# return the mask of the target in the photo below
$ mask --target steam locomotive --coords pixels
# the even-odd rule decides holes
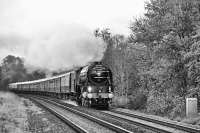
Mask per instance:
[[[25,93],[36,94],[52,96],[63,99],[70,98],[72,98],[76,100],[80,105],[89,107],[94,106],[102,106],[107,108],[109,107],[109,103],[111,102],[114,95],[113,96],[112,74],[111,70],[104,65],[100,62],[93,62],[86,66],[71,71],[64,74],[47,78],[37,80],[22,82],[13,83],[9,84],[9,90],[10,90],[17,93]]]

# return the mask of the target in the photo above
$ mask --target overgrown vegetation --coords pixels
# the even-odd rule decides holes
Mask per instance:
[[[135,109],[142,109],[148,112],[162,116],[166,115],[172,118],[184,116],[185,104],[185,97],[196,93],[200,95],[200,88],[199,84],[200,78],[200,2],[197,0],[151,0],[145,4],[146,12],[143,17],[136,19],[130,26],[131,33],[128,38],[121,35],[113,35],[109,33],[109,29],[99,30],[99,29],[95,31],[95,35],[102,38],[106,42],[107,47],[102,61],[112,69],[114,80],[115,93],[118,99],[128,98],[128,104],[125,102],[120,102],[124,104],[123,106]]]
[[[3,133],[19,133],[26,132],[27,120],[26,108],[24,107],[23,102],[19,97],[13,94],[9,93],[0,92],[0,132]]]

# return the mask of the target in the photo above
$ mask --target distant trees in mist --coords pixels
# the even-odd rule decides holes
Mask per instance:
[[[2,63],[0,67],[0,87],[1,85],[0,90],[6,90],[8,86],[8,83],[19,82],[30,80],[38,79],[46,77],[45,76],[45,72],[44,72],[40,70],[36,70],[30,73],[28,73],[26,68],[25,68],[23,59],[19,57],[16,57],[12,55],[7,55],[2,61]]]

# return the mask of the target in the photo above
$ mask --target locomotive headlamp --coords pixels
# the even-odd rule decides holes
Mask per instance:
[[[90,86],[88,86],[88,92],[91,92],[92,91],[92,87]]]
[[[97,72],[97,75],[100,76],[102,74],[99,72]]]
[[[113,98],[115,96],[111,93],[109,93],[108,96],[109,98]]]
[[[85,99],[86,97],[87,93],[85,92],[84,91],[82,95]]]
[[[109,92],[111,92],[111,86],[109,86]]]
[[[88,98],[92,98],[92,94],[90,93],[88,93],[87,96]]]

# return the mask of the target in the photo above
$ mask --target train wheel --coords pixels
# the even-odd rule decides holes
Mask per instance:
[[[81,105],[84,106],[85,106],[85,99],[83,98],[81,98]]]
[[[87,107],[91,108],[89,107],[91,107],[91,101],[89,100],[87,100]]]
[[[109,103],[106,103],[104,108],[107,110],[109,110]]]
[[[82,99],[81,98],[77,98],[78,105],[81,106],[82,106]]]

